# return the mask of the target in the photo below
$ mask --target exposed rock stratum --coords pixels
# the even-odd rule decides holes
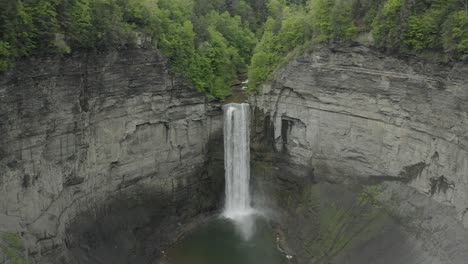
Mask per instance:
[[[217,160],[210,154],[222,149],[222,112],[218,104],[209,104],[204,95],[195,91],[182,79],[170,74],[166,60],[157,51],[139,49],[98,54],[82,53],[70,57],[29,60],[19,63],[13,73],[1,77],[0,89],[0,231],[20,234],[29,263],[43,263],[72,261],[61,253],[67,251],[82,251],[89,254],[82,259],[82,263],[139,263],[138,258],[132,259],[131,254],[156,258],[160,252],[151,252],[141,244],[150,243],[153,250],[170,237],[183,221],[217,208],[223,187],[222,159]],[[0,264],[7,257],[0,253]],[[220,173],[210,173],[218,168]]]
[[[291,62],[270,82],[263,85],[258,94],[250,97],[250,101],[255,107],[253,126],[253,177],[257,179],[259,188],[276,198],[276,206],[282,208],[286,225],[286,234],[301,263],[431,263],[467,263],[468,257],[468,65],[460,63],[442,65],[411,58],[396,58],[362,47],[334,48],[316,47]],[[258,194],[259,203],[266,201]]]

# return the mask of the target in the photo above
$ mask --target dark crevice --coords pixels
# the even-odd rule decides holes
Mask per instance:
[[[455,187],[454,183],[449,182],[447,178],[443,175],[439,177],[434,177],[430,179],[430,194],[433,195],[434,195],[441,192],[446,193],[450,189],[454,189]]]
[[[408,183],[420,176],[423,171],[427,166],[427,164],[423,162],[420,162],[415,164],[403,167],[403,168],[399,175],[403,180],[403,182]]]

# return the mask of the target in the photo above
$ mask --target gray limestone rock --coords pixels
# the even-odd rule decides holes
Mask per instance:
[[[209,146],[222,138],[222,112],[217,104],[210,104],[204,95],[195,91],[182,79],[170,74],[166,60],[155,50],[136,49],[102,54],[84,53],[62,58],[33,59],[18,63],[15,72],[0,78],[0,210],[0,231],[7,231],[21,234],[34,261],[41,260],[41,255],[77,246],[72,224],[81,219],[86,222],[94,221],[111,224],[124,217],[114,210],[116,201],[127,211],[139,205],[149,209],[144,214],[133,211],[137,223],[126,223],[126,227],[140,226],[162,212],[167,213],[175,223],[186,215],[194,216],[202,212],[216,209],[222,189],[222,174],[215,173],[207,165],[212,158],[209,153],[216,152],[221,145]],[[218,159],[213,164],[223,162]],[[167,212],[166,207],[174,208]]]
[[[313,177],[312,183],[321,186],[319,190],[329,190],[323,184],[343,186],[355,193],[361,194],[369,186],[379,186],[372,199],[382,203],[392,224],[391,236],[378,236],[374,240],[375,251],[366,250],[362,243],[327,258],[330,263],[445,263],[463,264],[468,262],[468,235],[466,215],[468,204],[468,66],[463,63],[444,65],[409,58],[403,59],[389,56],[361,47],[328,48],[316,47],[304,55],[290,62],[272,81],[262,85],[258,94],[250,97],[251,104],[255,105],[252,138],[254,165],[259,186],[267,186],[266,182],[274,182],[272,189],[296,201],[298,205],[290,205],[298,210],[306,201],[293,195],[307,178]],[[310,216],[290,223],[287,227],[302,226],[313,223],[321,223],[315,214],[320,214],[324,203],[310,202]],[[346,211],[354,211],[355,207],[340,202],[340,191],[334,199],[319,191],[316,200],[339,205]],[[274,185],[291,186],[291,193],[285,193]],[[302,259],[314,259],[311,252],[303,253]],[[294,248],[307,252],[307,245],[303,244]],[[312,236],[314,231],[304,231],[304,236]],[[373,256],[378,248],[383,254]],[[322,259],[312,263],[329,263]],[[318,254],[326,254],[334,251],[326,250]]]

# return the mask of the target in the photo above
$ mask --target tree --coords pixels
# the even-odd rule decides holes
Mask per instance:
[[[459,0],[459,1],[462,5],[467,13],[468,11],[468,0]]]
[[[352,10],[350,1],[342,0],[337,0],[331,12],[330,23],[330,27],[329,31],[331,32],[330,39],[336,42],[343,42],[351,40],[354,36],[356,30],[352,16]]]
[[[425,49],[432,48],[436,48],[438,44],[437,42],[438,38],[438,34],[440,29],[440,23],[438,23],[436,14],[439,12],[428,12],[421,15],[414,15],[409,18],[408,25],[408,29],[403,36],[404,42],[416,51],[419,52]]]
[[[310,2],[310,7],[309,7],[314,34],[314,39],[319,42],[326,41],[330,40],[331,33],[331,29],[330,18],[334,5],[334,0],[315,0]]]
[[[9,43],[4,41],[0,41],[0,72],[5,71],[9,68],[10,60],[10,48]]]
[[[55,39],[55,35],[58,31],[59,25],[57,18],[56,6],[58,5],[58,1],[54,0],[44,0],[42,1],[34,1],[28,2],[27,6],[26,11],[30,17],[33,25],[34,39],[37,48],[41,50],[54,50],[53,40]]]
[[[92,12],[89,0],[74,0],[71,5],[68,12],[70,24],[68,29],[69,35],[72,45],[76,47],[80,47],[91,48],[95,46],[95,42],[96,40],[94,34],[95,29],[93,23]]]
[[[297,10],[293,10],[287,6],[284,11],[284,17],[281,28],[278,33],[278,48],[280,53],[286,53],[294,49],[294,48],[302,46],[305,42],[311,35],[311,27],[305,12]]]
[[[191,21],[185,21],[181,24],[175,23],[170,23],[166,32],[161,33],[160,40],[160,47],[163,52],[169,57],[172,68],[173,67],[181,73],[187,64],[188,66],[194,53],[194,42],[195,34],[193,31],[193,27]]]
[[[231,46],[238,50],[238,52],[242,61],[241,63],[245,66],[248,62],[250,58],[256,41],[255,36],[249,29],[243,25],[240,16],[231,16],[228,12],[220,13],[213,11],[207,16],[207,21],[208,27],[212,27],[221,34],[227,41]]]
[[[454,52],[457,54],[461,55],[462,58],[467,59],[468,57],[468,12],[464,10],[458,10],[460,11],[453,12],[444,24],[444,31],[443,35],[444,41],[444,50],[447,52]]]
[[[255,90],[257,85],[264,81],[268,79],[280,61],[280,55],[279,50],[277,46],[278,40],[276,36],[270,31],[266,31],[263,35],[262,39],[255,48],[254,53],[251,60],[251,64],[249,67],[248,75],[249,81],[249,90]]]
[[[387,0],[372,23],[372,32],[376,41],[377,45],[387,48],[387,49],[398,50],[400,46],[400,35],[401,31],[400,20],[400,13],[403,7],[403,3],[402,0]]]
[[[260,25],[266,20],[267,16],[267,0],[249,0],[249,3],[253,11],[254,15],[254,16],[256,19],[256,24],[259,25]]]

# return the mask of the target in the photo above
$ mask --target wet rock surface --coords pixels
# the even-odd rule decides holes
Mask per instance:
[[[253,177],[259,190],[254,201],[265,207],[275,208],[277,217],[282,221],[287,241],[300,263],[465,263],[468,258],[468,235],[465,216],[468,205],[468,182],[466,174],[468,167],[468,110],[465,106],[468,98],[468,66],[464,64],[442,65],[409,58],[401,59],[388,56],[362,47],[334,48],[317,47],[290,63],[273,81],[262,86],[259,94],[249,97],[253,106],[252,139]],[[264,197],[275,197],[271,201]]]
[[[193,90],[181,79],[169,74],[166,60],[155,51],[140,49],[99,54],[82,53],[68,57],[31,60],[19,63],[14,72],[0,78],[0,231],[16,234],[23,241],[22,258],[27,258],[30,263],[73,263],[78,260],[70,252],[78,253],[80,263],[133,263],[140,257],[156,259],[158,246],[187,219],[212,212],[218,208],[223,185],[222,144],[222,111],[218,105],[209,103],[205,96]],[[0,263],[7,257],[0,253]]]

